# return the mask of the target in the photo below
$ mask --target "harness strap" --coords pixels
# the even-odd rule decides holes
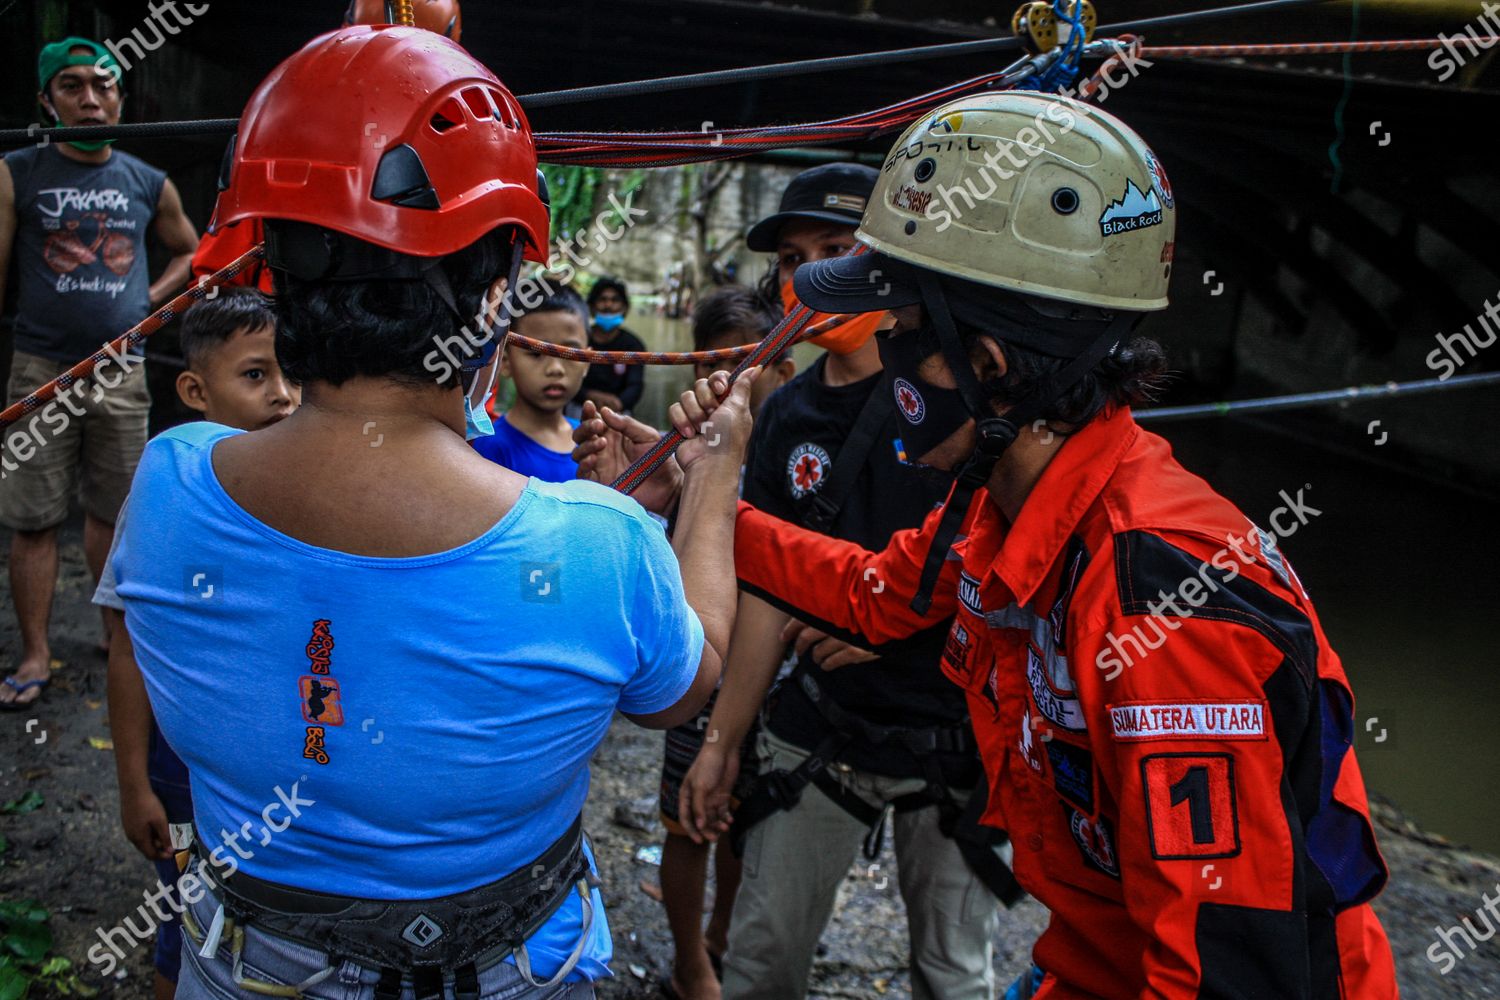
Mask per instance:
[[[474,963],[469,963],[455,970],[454,988],[455,1000],[477,1000],[479,993],[478,973]]]
[[[402,977],[400,971],[391,967],[385,967],[380,970],[380,976],[374,990],[375,1000],[398,1000],[401,993],[401,985]]]
[[[731,848],[736,857],[743,857],[746,836],[753,827],[777,812],[792,809],[799,801],[806,786],[817,778],[854,737],[850,734],[835,731],[824,737],[810,755],[793,770],[775,769],[759,777],[750,792],[734,811],[730,835]]]
[[[586,922],[579,944],[560,977],[569,974],[579,958],[592,925],[593,909],[588,896],[593,880],[583,848],[581,817],[530,864],[493,883],[438,899],[396,901],[359,899],[298,889],[258,879],[241,870],[225,875],[215,872],[196,837],[194,849],[215,876],[222,896],[219,911],[204,943],[205,953],[212,954],[221,935],[239,942],[244,924],[253,923],[259,930],[329,953],[331,969],[340,955],[368,968],[381,970],[385,991],[400,994],[402,974],[412,977],[416,1000],[432,1000],[422,989],[431,987],[431,969],[438,974],[438,999],[445,975],[473,965],[475,973],[523,951],[526,940],[558,911],[575,889],[584,897]]]
[[[886,389],[886,383],[883,379],[872,390],[842,446],[838,450],[829,476],[811,498],[807,511],[800,519],[804,528],[824,534],[829,532],[839,512],[852,492],[860,471],[864,468],[887,417],[893,409],[893,397]]]
[[[413,992],[416,1000],[442,1000],[443,992],[443,977],[441,967],[434,965],[418,965],[412,971]]]

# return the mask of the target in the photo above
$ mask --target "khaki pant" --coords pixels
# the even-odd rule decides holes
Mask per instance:
[[[0,524],[16,530],[37,531],[57,526],[66,519],[71,496],[81,488],[82,509],[102,522],[113,524],[128,492],[147,438],[150,401],[143,359],[133,360],[127,373],[113,360],[101,365],[92,378],[82,381],[5,429],[0,454]],[[72,365],[16,351],[8,388],[8,401],[13,404],[68,369]]]
[[[868,829],[811,784],[794,809],[774,814],[748,832],[745,849],[743,878],[735,906],[724,965],[723,992],[724,1000],[793,1000],[805,997],[815,947],[832,911],[839,884],[847,874]],[[990,1000],[994,997],[993,944],[999,925],[997,898],[968,869],[953,841],[939,832],[937,807],[894,814],[894,840],[900,892],[907,907],[913,1000]],[[875,804],[922,789],[921,779],[894,779],[853,771],[844,773],[845,785]],[[763,766],[793,770],[807,753],[767,733],[763,734]]]

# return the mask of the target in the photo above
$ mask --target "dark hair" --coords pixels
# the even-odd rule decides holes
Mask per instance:
[[[438,264],[448,279],[460,314],[456,317],[436,291],[424,281],[377,279],[345,282],[305,281],[282,271],[274,272],[278,325],[276,341],[277,358],[286,377],[299,384],[322,380],[336,386],[356,376],[382,377],[413,385],[433,383],[437,374],[448,373],[439,385],[458,385],[458,371],[445,360],[438,361],[440,337],[450,341],[456,336],[462,343],[458,354],[467,356],[476,351],[460,332],[467,327],[476,339],[482,335],[475,321],[490,286],[507,272],[510,255],[510,234],[497,228]]]
[[[589,308],[576,290],[569,285],[556,287],[544,282],[539,285],[546,291],[533,307],[526,307],[527,296],[518,293],[517,299],[518,305],[513,320],[513,324],[526,316],[554,312],[570,312],[579,318],[586,332],[591,321]]]
[[[622,280],[611,276],[602,276],[595,281],[589,292],[587,300],[588,308],[592,312],[598,300],[605,291],[613,290],[620,296],[624,303],[624,312],[628,314],[630,306],[630,300],[626,285]]]
[[[695,306],[692,321],[692,336],[695,351],[707,350],[713,341],[731,331],[744,331],[757,340],[762,339],[779,321],[779,315],[772,312],[760,296],[754,290],[738,285],[726,285],[714,291]]]
[[[1158,398],[1170,380],[1166,353],[1158,343],[1146,337],[1132,337],[1042,410],[1038,418],[1061,426],[1053,428],[1066,434],[1081,427],[1103,411],[1124,406],[1135,407]],[[1054,357],[1004,339],[1001,334],[987,334],[1001,344],[1008,368],[989,397],[1002,405],[1014,405],[1027,397],[1045,380],[1068,365],[1071,359]],[[976,341],[984,331],[959,323],[960,338],[973,357],[984,350]]]
[[[781,292],[782,284],[779,275],[779,266],[773,257],[766,271],[756,285],[755,289],[758,296],[768,309],[772,310],[779,320],[785,313],[785,306]]]
[[[186,311],[179,333],[181,351],[188,370],[198,370],[212,353],[240,332],[252,332],[265,327],[276,328],[276,313],[272,299],[255,289],[239,287],[221,288],[215,297],[201,301]]]

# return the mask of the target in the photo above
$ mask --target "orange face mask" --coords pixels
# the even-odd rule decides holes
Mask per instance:
[[[836,314],[814,313],[806,329],[822,328],[824,332],[810,338],[810,342],[833,353],[843,355],[852,353],[864,345],[889,316],[886,311],[860,314]],[[791,279],[784,282],[781,291],[784,308],[788,314],[801,305],[794,292]]]

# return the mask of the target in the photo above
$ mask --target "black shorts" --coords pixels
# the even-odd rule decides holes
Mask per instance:
[[[659,803],[662,821],[670,833],[682,835],[686,832],[678,819],[681,784],[706,740],[706,730],[717,696],[717,690],[695,719],[666,731],[664,735],[664,750]],[[758,720],[744,739],[740,754],[740,772],[731,794],[733,803],[743,800],[758,774],[759,764],[757,752],[759,725]]]

